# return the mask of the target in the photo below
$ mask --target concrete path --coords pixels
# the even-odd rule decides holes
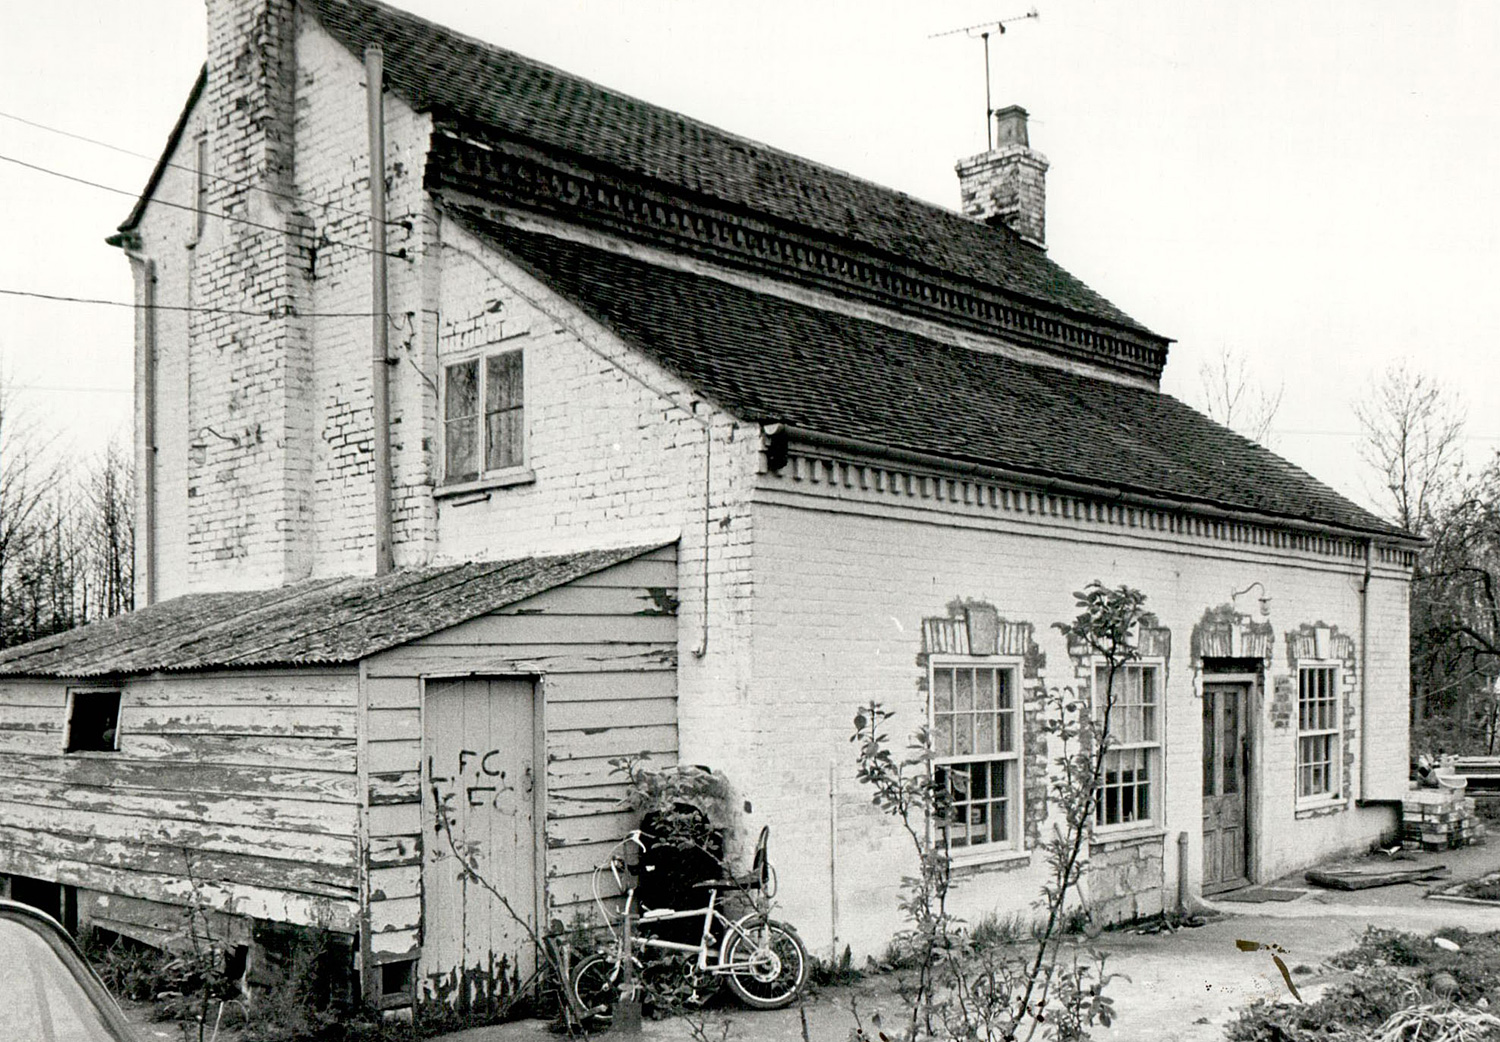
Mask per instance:
[[[1239,1008],[1259,997],[1292,1002],[1278,970],[1265,952],[1241,952],[1235,943],[1238,938],[1280,945],[1303,998],[1310,1000],[1344,973],[1323,964],[1331,956],[1354,946],[1370,924],[1424,933],[1451,925],[1477,931],[1500,930],[1500,908],[1424,899],[1425,887],[1410,884],[1353,892],[1324,891],[1305,883],[1299,874],[1268,885],[1306,891],[1299,899],[1283,903],[1206,902],[1209,909],[1225,916],[1196,929],[1143,936],[1126,930],[1107,932],[1087,946],[1107,953],[1109,970],[1127,975],[1108,986],[1119,1016],[1113,1028],[1095,1028],[1095,1039],[1165,1042],[1218,1042]],[[721,1038],[721,1025],[727,1024],[727,1039],[802,1042],[804,1014],[811,1042],[847,1042],[853,1022],[852,1004],[867,1022],[874,1013],[898,1018],[900,1006],[887,976],[825,990],[807,999],[802,1008],[768,1012],[747,1011],[729,1002],[705,1012],[699,1025],[714,1042]],[[1415,862],[1449,864],[1456,880],[1474,878],[1500,867],[1500,848],[1475,847],[1442,855],[1418,855]],[[444,1037],[444,1042],[534,1042],[557,1038],[538,1020],[467,1031]],[[706,1041],[683,1021],[646,1022],[642,1037],[650,1042]]]

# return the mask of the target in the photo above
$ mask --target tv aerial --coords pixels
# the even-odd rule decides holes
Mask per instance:
[[[963,34],[971,39],[980,38],[983,42],[985,81],[985,112],[984,119],[986,131],[987,149],[993,149],[993,140],[991,87],[990,36],[995,33],[1004,35],[1007,25],[1040,18],[1039,12],[1034,6],[1027,13],[932,34],[927,38],[934,39]]]

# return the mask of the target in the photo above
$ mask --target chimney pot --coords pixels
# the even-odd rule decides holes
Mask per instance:
[[[997,149],[1012,144],[1029,147],[1028,124],[1028,111],[1018,105],[1012,105],[994,111],[995,139]]]

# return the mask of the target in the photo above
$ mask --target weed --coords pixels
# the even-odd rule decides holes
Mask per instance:
[[[1028,938],[1035,940],[1038,924],[1030,917],[1016,912],[1004,917],[996,912],[989,912],[979,917],[968,930],[969,941],[978,951],[1010,946]]]
[[[1371,926],[1356,948],[1331,958],[1330,965],[1354,972],[1349,980],[1330,985],[1316,1001],[1303,1005],[1257,1002],[1225,1029],[1229,1042],[1298,1042],[1305,1039],[1343,1037],[1384,1039],[1463,1039],[1494,1037],[1494,1027],[1474,1005],[1500,985],[1500,933],[1473,933],[1460,929],[1445,929],[1426,937]],[[1455,952],[1433,942],[1442,937],[1458,946]],[[1448,993],[1443,1001],[1437,1001],[1435,989]]]
[[[80,948],[113,995],[133,1001],[151,1001],[167,987],[164,968],[171,957],[156,948],[100,928],[85,925],[78,938]]]
[[[839,957],[826,960],[815,957],[811,960],[810,973],[810,981],[814,987],[832,987],[850,985],[864,978],[864,972],[853,965],[851,948],[847,943]]]

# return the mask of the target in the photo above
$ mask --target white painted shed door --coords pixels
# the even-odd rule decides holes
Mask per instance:
[[[535,928],[538,902],[534,802],[534,684],[528,679],[465,679],[427,682],[424,709],[424,799],[426,839],[423,867],[424,909],[421,986],[427,997],[467,1008],[494,1005],[535,968],[535,954],[526,931],[483,883],[467,876],[454,848]]]

